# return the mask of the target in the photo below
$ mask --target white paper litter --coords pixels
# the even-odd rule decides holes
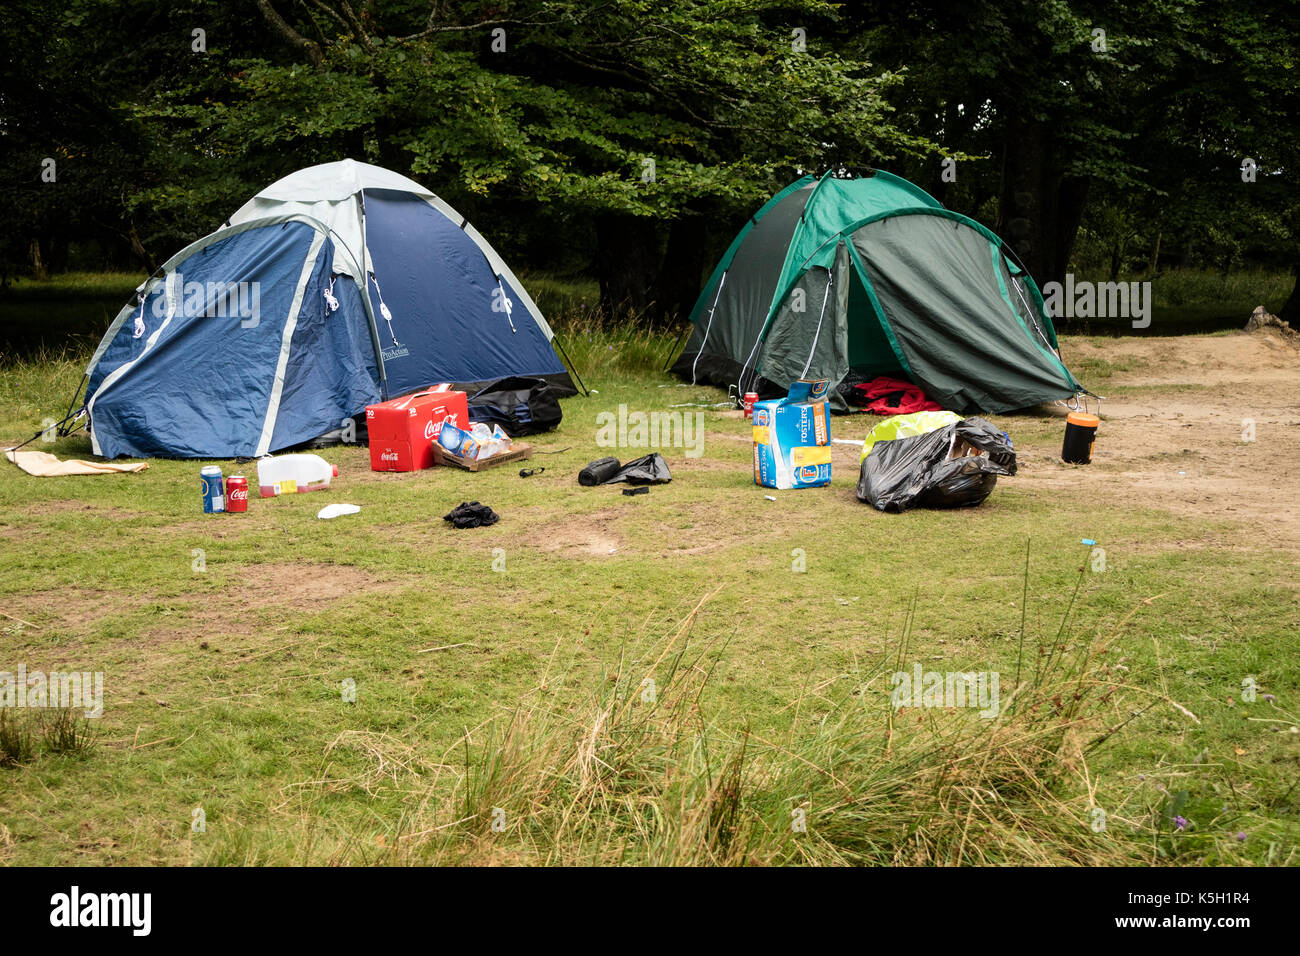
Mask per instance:
[[[341,503],[337,503],[328,505],[320,510],[317,515],[317,519],[332,519],[342,515],[353,514],[357,513],[361,510],[359,506],[351,504]]]

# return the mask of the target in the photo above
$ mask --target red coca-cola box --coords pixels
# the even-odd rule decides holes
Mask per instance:
[[[430,389],[367,407],[366,414],[371,465],[372,471],[409,471],[425,469],[434,466],[432,444],[443,422],[448,421],[459,427],[468,427],[468,413],[466,393],[452,390],[451,384],[443,384]]]

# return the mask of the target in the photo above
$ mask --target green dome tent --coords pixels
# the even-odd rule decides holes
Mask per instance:
[[[695,330],[672,370],[685,379],[766,394],[783,394],[793,380],[828,377],[833,385],[885,375],[911,381],[946,408],[962,413],[998,413],[1074,396],[1084,390],[1060,361],[1055,331],[1036,284],[1002,240],[978,222],[947,209],[917,186],[885,172],[854,178],[804,176],[773,197],[743,227],[708,280],[690,316]],[[844,400],[831,390],[841,411]]]

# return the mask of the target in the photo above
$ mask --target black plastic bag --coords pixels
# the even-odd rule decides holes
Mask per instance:
[[[861,463],[857,497],[882,511],[900,512],[916,506],[947,508],[973,506],[982,503],[994,489],[998,476],[1016,474],[1016,458],[1010,442],[1004,433],[982,418],[973,417],[919,436],[878,443]],[[969,454],[972,450],[983,454]]]
[[[983,456],[967,456],[940,462],[931,472],[928,486],[919,497],[917,504],[923,507],[940,508],[952,508],[978,505],[992,493],[999,475],[1007,474],[1005,469]]]
[[[587,486],[593,486],[601,484],[613,478],[618,472],[622,466],[617,458],[605,457],[591,462],[580,471],[578,478],[580,485]]]
[[[558,427],[562,419],[562,412],[555,389],[543,379],[530,377],[516,376],[502,379],[488,385],[468,398],[469,421],[499,425],[511,437],[537,433]]]
[[[668,466],[661,454],[656,452],[626,463],[615,475],[601,483],[606,484],[620,482],[626,482],[633,485],[667,483],[672,480]]]
[[[617,458],[602,458],[589,463],[579,474],[579,483],[585,486],[623,482],[634,485],[666,483],[672,480],[668,465],[660,453],[653,453],[621,465]]]
[[[467,503],[463,502],[444,517],[444,520],[450,522],[455,528],[462,529],[493,525],[499,520],[499,516],[489,507],[476,501]]]

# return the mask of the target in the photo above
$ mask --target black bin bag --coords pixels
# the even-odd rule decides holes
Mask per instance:
[[[579,474],[579,483],[584,486],[591,486],[624,482],[633,485],[640,485],[669,483],[672,479],[666,460],[657,452],[622,464],[615,458],[602,458],[589,463]]]
[[[857,497],[882,511],[900,512],[916,506],[942,508],[974,506],[983,502],[994,489],[998,477],[1015,475],[1017,457],[1007,436],[985,419],[973,417],[919,436],[878,443],[861,463]]]
[[[468,412],[470,421],[500,426],[511,438],[553,429],[562,421],[562,412],[555,389],[544,379],[520,376],[514,376],[501,379],[486,386],[468,398]]]
[[[666,460],[657,452],[628,462],[612,477],[602,483],[611,483],[624,482],[635,485],[669,483],[672,479]]]

